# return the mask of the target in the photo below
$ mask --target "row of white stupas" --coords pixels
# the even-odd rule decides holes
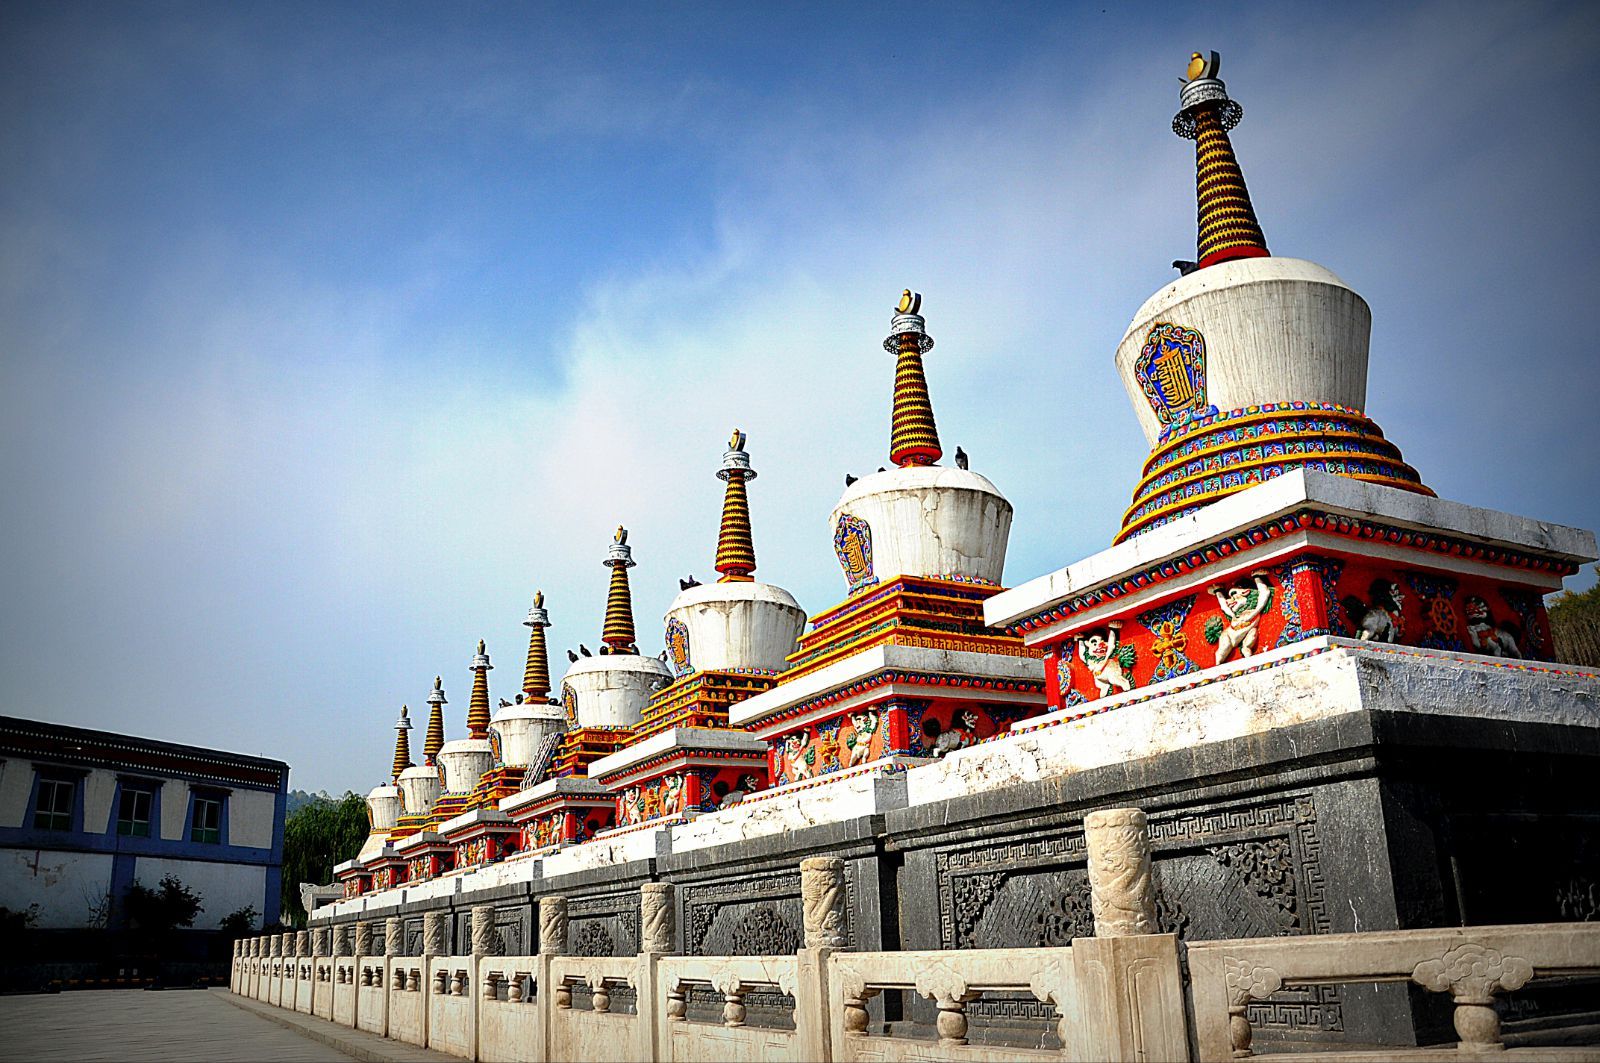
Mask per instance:
[[[638,653],[629,590],[630,549],[620,528],[605,562],[612,570],[601,653],[574,659],[552,700],[540,596],[529,614],[530,644],[521,693],[492,716],[481,644],[464,740],[443,742],[443,692],[436,683],[423,765],[412,766],[402,718],[392,783],[371,791],[372,835],[359,856],[336,870],[348,897],[329,917],[381,890],[429,892],[578,870],[755,837],[1272,729],[1319,716],[1369,710],[1379,696],[1359,662],[1384,659],[1391,677],[1416,673],[1406,698],[1471,687],[1476,714],[1589,719],[1600,680],[1593,671],[1554,665],[1543,597],[1597,553],[1593,534],[1438,500],[1365,413],[1370,311],[1364,299],[1320,264],[1269,255],[1227,134],[1243,112],[1227,95],[1213,55],[1193,57],[1173,130],[1196,141],[1199,255],[1137,310],[1114,359],[1152,450],[1113,547],[1009,591],[1000,586],[1013,508],[991,481],[943,458],[921,360],[932,345],[916,294],[904,293],[883,346],[896,358],[889,468],[849,483],[829,519],[848,597],[810,620],[786,590],[756,580],[746,484],[756,476],[737,431],[722,459],[726,493],[716,559],[719,582],[685,587],[668,609],[662,657]],[[1435,712],[1465,711],[1443,694]]]

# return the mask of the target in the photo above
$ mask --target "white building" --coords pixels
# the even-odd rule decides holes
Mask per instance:
[[[288,766],[279,761],[11,717],[0,717],[0,907],[21,912],[37,906],[35,926],[45,930],[119,925],[119,901],[132,881],[153,889],[169,873],[202,896],[204,906],[194,928],[213,930],[225,915],[249,906],[271,923],[280,911],[280,887]]]

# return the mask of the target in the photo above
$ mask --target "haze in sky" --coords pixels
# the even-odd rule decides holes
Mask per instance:
[[[1017,584],[1109,545],[1147,452],[1111,360],[1134,310],[1195,252],[1193,146],[1168,128],[1189,53],[1214,48],[1245,117],[1233,138],[1271,249],[1327,265],[1366,297],[1374,312],[1369,411],[1439,495],[1569,525],[1600,526],[1595,327],[1600,7],[1447,4],[863,5],[7,4],[0,13],[0,483],[5,532],[0,607],[5,712],[287,759],[297,787],[364,790],[385,780],[401,703],[421,718],[434,674],[444,675],[450,736],[462,734],[475,642],[488,640],[494,700],[518,688],[531,594],[546,590],[553,662],[599,637],[612,529],[629,526],[640,648],[659,651],[662,614],[687,573],[710,579],[722,484],[713,475],[732,427],[748,431],[758,578],[786,585],[813,614],[844,597],[826,520],[845,477],[885,465],[893,360],[879,346],[901,288],[924,292],[930,388],[947,454],[960,444],[1017,507],[1006,578]]]

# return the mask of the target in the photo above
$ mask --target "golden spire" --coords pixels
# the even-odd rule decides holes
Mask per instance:
[[[901,297],[891,327],[891,334],[884,342],[885,350],[897,356],[891,425],[890,460],[899,467],[933,465],[942,457],[942,453],[921,357],[935,344],[925,331],[925,321],[920,315],[921,296],[906,289]]]
[[[602,639],[611,653],[636,654],[635,633],[627,569],[637,564],[631,559],[631,548],[626,545],[627,530],[619,525],[614,540],[604,564],[612,569]]]
[[[411,766],[408,732],[412,726],[408,716],[408,707],[403,705],[399,719],[395,726],[397,733],[394,758],[392,769],[392,779],[397,782],[403,771]]]
[[[428,696],[427,701],[430,706],[430,715],[424,741],[424,764],[435,765],[437,756],[444,744],[444,732],[443,707],[447,702],[442,686],[442,677],[436,676],[434,687]]]
[[[744,447],[747,439],[746,434],[735,428],[717,476],[726,482],[725,493],[714,568],[722,574],[719,582],[750,582],[756,565],[745,483],[756,476]]]
[[[544,604],[543,590],[536,590],[532,605],[523,624],[531,628],[522,689],[526,701],[545,700],[548,696],[551,686],[544,629],[551,626]]]
[[[1173,121],[1173,131],[1181,137],[1196,140],[1197,194],[1197,269],[1234,259],[1270,256],[1228,133],[1242,119],[1242,106],[1228,97],[1224,84],[1217,76],[1221,59],[1215,51],[1207,57],[1193,52],[1181,94],[1181,110]]]
[[[487,672],[492,669],[484,642],[481,638],[471,668],[475,672],[467,719],[469,739],[487,739],[491,718]]]

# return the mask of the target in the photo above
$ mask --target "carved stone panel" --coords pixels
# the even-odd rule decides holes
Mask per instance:
[[[804,941],[804,912],[799,868],[795,867],[725,880],[686,884],[679,889],[685,953],[691,955],[774,955],[794,952]],[[854,928],[855,878],[852,867],[847,864],[844,875],[844,947],[857,948]]]
[[[1310,794],[1298,794],[1150,815],[1157,929],[1191,940],[1329,932],[1315,804]],[[1081,826],[1071,825],[1057,833],[959,844],[933,854],[939,910],[939,945],[944,948],[996,948],[1057,946],[1094,933],[1087,876],[1087,859]],[[1337,986],[1290,987],[1250,1007],[1251,1022],[1266,1031],[1342,1031],[1343,1019]],[[1008,1002],[989,1017],[982,1001],[968,1007],[976,1020],[1012,1021],[1034,1017],[1026,1003]]]
[[[568,899],[568,937],[570,953],[581,956],[633,956],[639,951],[639,893],[635,891],[595,897]]]

